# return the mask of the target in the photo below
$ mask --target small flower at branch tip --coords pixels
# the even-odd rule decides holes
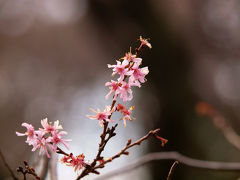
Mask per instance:
[[[131,117],[132,111],[135,107],[136,106],[131,106],[128,111],[127,109],[123,111],[123,115],[125,116],[120,119],[123,120],[124,126],[125,128],[126,126],[126,121],[129,120],[127,121],[132,121],[136,119],[133,117]]]
[[[128,109],[123,105],[122,104],[118,104],[116,108],[116,110],[123,114],[123,117],[120,119],[123,121],[124,125],[125,128],[126,126],[126,122],[127,120],[132,121],[136,119],[132,117],[131,118],[132,111],[135,107],[136,106],[132,106]]]
[[[159,136],[155,134],[154,135],[157,139],[161,140],[162,144],[161,145],[162,147],[166,145],[165,144],[169,141],[168,140]]]
[[[141,42],[141,46],[142,45],[148,46],[151,50],[152,46],[148,41],[150,39],[145,39],[141,37],[143,36],[140,36],[139,41]]]

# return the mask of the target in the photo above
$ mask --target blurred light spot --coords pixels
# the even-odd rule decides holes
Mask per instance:
[[[86,0],[79,0],[81,1],[73,0],[43,0],[39,2],[39,5],[41,5],[41,11],[39,11],[40,19],[41,17],[44,21],[52,23],[72,23],[78,21],[85,13],[87,9],[87,4]]]
[[[12,88],[10,88],[10,84],[9,81],[10,83],[9,79],[0,74],[0,93],[1,91],[0,96],[0,106],[4,105],[7,101],[9,97],[12,93]]]
[[[20,35],[24,33],[32,26],[34,18],[35,15],[33,11],[32,6],[34,3],[34,1],[24,0],[18,1],[20,0],[5,0],[1,3],[0,10],[0,32],[6,34],[13,36],[15,36]]]
[[[240,38],[239,34],[240,24],[240,1],[236,0],[227,0],[229,1],[221,0],[210,0],[205,3],[205,6],[201,15],[201,24],[205,33],[210,37],[214,39],[218,46],[226,46],[224,47],[235,46],[236,44],[240,44]]]
[[[73,23],[79,20],[86,13],[87,9],[87,1],[85,0],[43,0],[39,1],[33,0],[3,0],[0,5],[0,32],[12,36],[16,36],[21,35],[28,31],[36,21],[36,19],[41,20],[36,23],[46,22],[52,24],[56,23],[61,24]]]
[[[240,64],[238,63],[232,63],[230,64],[221,64],[217,69],[216,74],[214,80],[215,88],[217,92],[222,99],[224,101],[229,104],[239,102],[240,98],[240,78],[239,80],[240,74]]]

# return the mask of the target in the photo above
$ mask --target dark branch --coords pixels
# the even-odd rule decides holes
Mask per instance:
[[[173,173],[176,167],[179,163],[178,161],[175,161],[172,165],[169,171],[167,178],[167,180],[171,180],[172,178]]]
[[[20,167],[17,168],[17,172],[19,172],[23,174],[24,180],[26,180],[26,175],[29,174],[35,177],[35,179],[40,180],[42,179],[36,174],[36,173],[33,167],[30,167],[26,161],[23,161],[24,165],[24,168],[20,166]]]

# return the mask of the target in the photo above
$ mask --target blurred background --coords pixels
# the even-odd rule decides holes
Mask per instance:
[[[120,150],[129,138],[136,139],[143,136],[151,129],[161,127],[160,135],[170,140],[163,149],[161,143],[153,139],[130,151],[130,156],[121,158],[108,165],[100,172],[104,173],[119,168],[149,152],[170,151],[177,151],[187,156],[198,159],[217,161],[240,161],[239,150],[229,143],[208,117],[198,116],[195,110],[195,105],[200,101],[204,101],[216,107],[229,121],[237,133],[240,129],[240,60],[240,38],[239,34],[240,26],[240,1],[236,0],[167,0],[113,0],[20,0],[0,0],[0,116],[1,120],[0,133],[0,147],[11,167],[15,169],[25,160],[32,164],[37,166],[39,159],[38,152],[32,154],[31,149],[25,142],[25,138],[16,136],[15,131],[24,132],[25,128],[21,128],[21,122],[32,123],[36,128],[40,127],[40,120],[48,117],[51,122],[59,119],[65,130],[69,132],[67,138],[72,140],[70,147],[75,154],[84,152],[89,160],[93,158],[98,147],[99,137],[101,129],[95,121],[87,118],[85,114],[90,114],[89,108],[103,108],[111,102],[104,99],[109,90],[103,85],[111,79],[111,70],[107,69],[107,64],[113,64],[128,51],[130,46],[134,47],[138,45],[137,40],[141,34],[145,38],[151,38],[152,50],[145,49],[141,55],[143,59],[143,66],[149,66],[150,72],[147,77],[148,81],[141,89],[134,88],[134,100],[129,105],[135,105],[134,114],[136,121],[127,124],[126,128],[120,123],[117,131],[117,135],[108,145],[104,154],[107,157]],[[173,161],[158,161],[144,166],[121,176],[117,176],[111,179],[153,180],[166,179],[170,167]],[[216,172],[196,169],[178,165],[174,173],[173,179],[184,180],[200,180],[204,179],[215,180],[230,180],[240,178],[240,173]],[[72,179],[77,176],[71,167],[66,167],[58,162],[57,168],[59,180]],[[9,179],[9,173],[0,161],[0,179]],[[94,179],[97,175],[92,175],[85,179]],[[120,118],[115,116],[115,120]]]

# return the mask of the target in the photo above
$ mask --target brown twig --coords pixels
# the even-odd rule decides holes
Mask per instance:
[[[105,174],[95,179],[98,180],[104,180],[114,176],[121,175],[137,168],[153,161],[166,160],[176,160],[180,163],[190,167],[202,169],[220,171],[235,171],[240,172],[240,163],[238,162],[223,162],[207,161],[190,158],[181,154],[177,152],[159,152],[155,153],[152,153],[148,154],[133,162],[129,164]]]
[[[17,168],[17,172],[21,172],[23,175],[24,180],[26,180],[26,175],[29,174],[35,177],[35,179],[40,180],[42,179],[36,174],[36,173],[34,169],[35,168],[29,167],[29,166],[27,162],[26,161],[22,161],[24,162],[24,168],[20,166],[20,167]]]
[[[0,156],[5,166],[8,170],[11,175],[11,176],[14,180],[18,180],[18,179],[14,174],[12,170],[8,164],[2,152],[1,151],[0,149]]]
[[[107,143],[110,139],[116,135],[115,131],[114,133],[116,127],[117,127],[118,124],[117,124],[110,129],[111,128],[107,128],[107,125],[105,125],[107,122],[105,122],[104,125],[104,128],[106,126],[106,131],[105,128],[104,129],[103,132],[100,137],[101,137],[101,143],[100,141],[98,152],[95,158],[91,164],[85,168],[82,172],[77,178],[77,180],[78,180],[87,175],[90,173],[100,174],[99,173],[99,172],[95,170],[94,166],[95,167],[97,163],[97,161],[104,159],[103,158],[101,155],[101,154],[103,151]],[[108,136],[106,139],[106,135],[108,134]]]
[[[136,145],[140,145],[143,141],[147,139],[151,136],[154,136],[158,131],[159,133],[160,129],[155,129],[157,130],[153,130],[149,131],[149,133],[133,143],[131,143],[131,139],[129,139],[125,147],[118,153],[110,158],[109,158],[106,160],[105,160],[100,164],[94,168],[95,170],[99,168],[103,168],[105,164],[106,164],[114,160],[114,159],[118,158],[122,155],[127,155],[130,153],[127,151],[126,150]]]
[[[167,180],[171,180],[172,178],[173,173],[176,167],[179,163],[178,161],[175,161],[172,165],[169,171],[167,178]]]
[[[55,151],[59,154],[66,155],[64,156],[69,156],[71,155],[67,153],[62,150],[61,148],[57,147],[57,151]]]

